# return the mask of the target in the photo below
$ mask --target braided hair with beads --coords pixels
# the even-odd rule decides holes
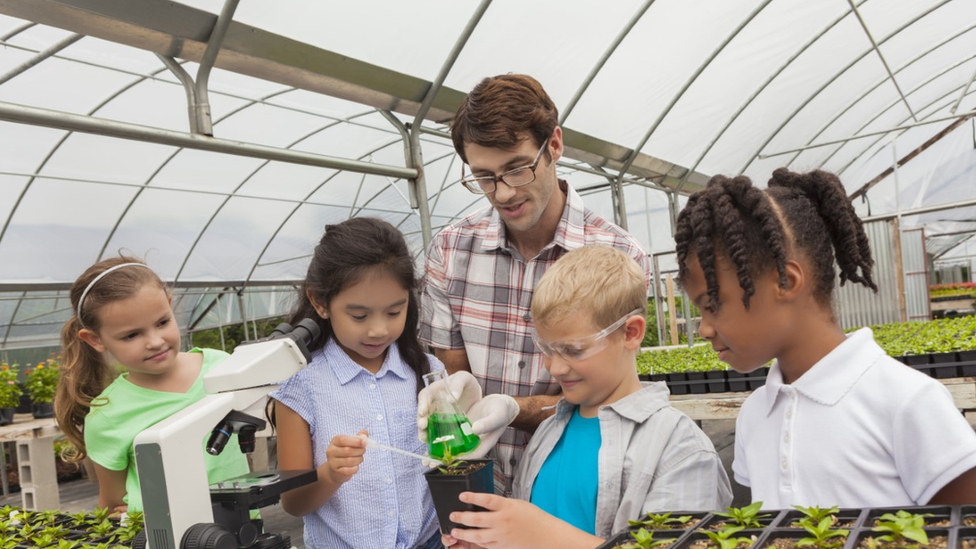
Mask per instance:
[[[716,253],[726,254],[734,267],[743,295],[743,303],[748,310],[750,297],[755,294],[754,277],[768,269],[776,268],[781,288],[787,286],[785,265],[791,257],[803,256],[813,268],[814,296],[821,305],[830,309],[836,273],[834,260],[840,268],[840,285],[850,281],[862,284],[877,292],[877,287],[871,276],[873,261],[864,228],[836,175],[821,170],[800,174],[781,168],[774,172],[765,191],[755,188],[748,177],[713,176],[705,189],[691,196],[678,217],[675,235],[680,284],[688,277],[686,262],[690,253],[695,253],[705,277],[709,308],[717,311],[720,305],[716,269]]]

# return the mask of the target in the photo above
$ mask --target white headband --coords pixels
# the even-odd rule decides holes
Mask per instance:
[[[82,320],[81,321],[82,307],[89,292],[97,282],[110,273],[121,268],[129,266],[137,266],[152,270],[146,264],[131,262],[129,263],[123,263],[107,269],[94,278],[87,286],[82,294],[77,307],[77,315],[79,323],[84,327]]]

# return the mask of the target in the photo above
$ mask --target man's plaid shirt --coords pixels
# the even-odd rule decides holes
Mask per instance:
[[[587,245],[610,245],[634,257],[651,279],[651,263],[638,241],[622,229],[584,208],[581,197],[563,180],[559,185],[567,195],[567,201],[552,241],[534,258],[527,260],[506,240],[504,225],[493,208],[489,207],[445,228],[435,236],[427,252],[426,275],[422,297],[420,340],[436,348],[465,349],[472,373],[480,382],[485,394],[503,393],[513,396],[554,395],[559,393],[559,386],[544,368],[542,355],[535,347],[530,336],[531,325],[530,308],[533,289],[549,266],[568,251]],[[509,495],[516,466],[529,439],[528,433],[510,427],[495,446],[495,472],[496,492]]]

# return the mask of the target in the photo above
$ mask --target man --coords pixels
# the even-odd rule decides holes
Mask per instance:
[[[445,228],[434,238],[427,252],[426,278],[423,290],[420,339],[430,345],[450,373],[470,372],[486,395],[502,394],[514,397],[519,413],[498,441],[495,456],[496,492],[510,496],[515,468],[533,430],[549,415],[558,399],[559,386],[544,369],[542,355],[532,343],[530,308],[533,289],[548,267],[567,251],[589,244],[610,245],[635,258],[650,280],[650,261],[638,242],[625,231],[584,208],[580,196],[564,181],[557,179],[556,164],[564,149],[557,109],[538,81],[528,76],[509,74],[483,79],[461,103],[452,126],[452,137],[456,151],[469,170],[462,165],[462,184],[474,194],[485,194],[491,206]]]

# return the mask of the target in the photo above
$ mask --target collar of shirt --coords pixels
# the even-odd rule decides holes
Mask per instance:
[[[324,355],[331,370],[341,384],[345,385],[359,375],[374,375],[352,360],[332,337],[328,342],[323,350]],[[388,348],[386,356],[380,370],[375,374],[375,378],[382,378],[386,373],[390,373],[402,379],[407,379],[412,373],[399,354],[398,347],[395,342]]]
[[[862,328],[846,336],[848,338],[824,357],[792,384],[794,389],[808,398],[823,405],[832,406],[841,400],[861,377],[884,355],[884,351],[875,343],[870,328]],[[765,385],[766,407],[767,416],[772,412],[778,396],[784,386],[782,374],[777,360],[770,368]]]
[[[568,197],[554,236],[552,244],[558,245],[567,250],[573,249],[580,246],[575,242],[584,242],[585,211],[582,199],[574,189],[563,179],[558,180],[560,190]],[[492,209],[482,246],[483,250],[504,249],[510,249],[505,232],[505,226],[496,210]]]
[[[642,423],[659,410],[669,405],[669,392],[664,383],[648,382],[642,382],[642,389],[623,398],[609,405],[601,406],[600,410],[609,409],[618,415],[637,423]],[[576,409],[578,405],[568,402],[565,398],[561,398],[556,407],[556,418],[561,421],[568,421],[570,416]]]

